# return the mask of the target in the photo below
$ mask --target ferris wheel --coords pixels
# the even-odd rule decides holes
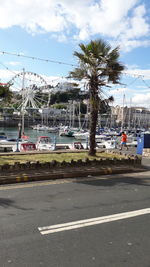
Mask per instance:
[[[49,107],[50,101],[51,89],[50,87],[44,79],[43,77],[38,74],[31,72],[27,71],[23,71],[17,74],[9,81],[10,87],[10,89],[14,92],[15,98],[15,103],[16,107],[20,110],[37,109]]]

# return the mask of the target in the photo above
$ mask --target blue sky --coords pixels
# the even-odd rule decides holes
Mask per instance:
[[[69,0],[46,0],[48,1],[36,0],[32,1],[28,0],[0,0],[2,2],[0,6],[0,41],[0,52],[2,51],[14,54],[35,57],[72,64],[76,64],[77,62],[72,53],[78,49],[78,43],[87,43],[91,40],[101,38],[110,43],[114,47],[120,45],[120,59],[126,67],[126,75],[123,75],[121,81],[124,85],[111,86],[113,87],[106,91],[108,95],[113,95],[115,99],[114,105],[122,104],[123,95],[125,94],[125,104],[129,105],[130,101],[135,106],[144,106],[150,108],[150,15],[150,5],[149,0],[78,0],[71,1]],[[48,83],[60,81],[60,77],[66,77],[73,66],[69,65],[41,61],[0,53],[0,75],[1,82],[7,82],[17,73],[21,72],[24,67],[26,71],[31,71],[44,77]]]

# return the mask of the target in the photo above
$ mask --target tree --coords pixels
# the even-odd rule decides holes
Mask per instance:
[[[79,59],[79,67],[75,68],[74,71],[70,71],[70,77],[75,78],[79,80],[85,79],[88,85],[90,102],[90,144],[89,155],[93,156],[96,154],[95,141],[96,127],[97,123],[99,106],[101,102],[103,93],[102,88],[106,86],[110,83],[116,84],[119,83],[121,73],[124,69],[124,65],[119,62],[119,47],[112,49],[110,45],[106,42],[100,39],[99,40],[91,41],[89,44],[85,45],[83,43],[79,44],[81,52],[74,51],[74,55]]]
[[[113,96],[111,96],[106,99],[101,99],[100,102],[99,110],[100,114],[102,114],[110,112],[110,108],[111,109],[109,104],[113,102],[114,100]]]
[[[54,104],[51,106],[52,108],[61,109],[65,109],[66,110],[67,109],[67,105],[63,104],[59,103],[61,104]]]
[[[9,105],[12,99],[13,95],[12,91],[10,91],[10,86],[11,86],[10,84],[0,83],[0,94],[1,106],[3,106],[7,104],[7,106]]]
[[[78,88],[73,88],[75,89],[71,89],[63,92],[59,91],[54,94],[51,95],[51,99],[50,103],[52,104],[57,103],[66,103],[70,100],[76,100],[78,97],[78,99],[82,98],[80,96],[80,89]]]

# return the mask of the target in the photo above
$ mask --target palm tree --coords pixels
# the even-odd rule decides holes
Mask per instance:
[[[88,85],[90,102],[90,144],[89,155],[94,156],[96,153],[95,144],[95,139],[96,129],[98,114],[99,106],[101,102],[103,93],[102,88],[107,86],[107,84],[111,83],[115,84],[119,83],[121,73],[124,69],[124,65],[119,62],[119,47],[112,49],[110,45],[103,40],[99,39],[100,40],[91,41],[89,44],[85,45],[83,43],[79,44],[81,52],[74,51],[74,55],[79,59],[79,67],[75,68],[74,71],[70,71],[70,77],[75,78],[79,80],[85,79]]]

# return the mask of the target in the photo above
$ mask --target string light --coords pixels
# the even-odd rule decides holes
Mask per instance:
[[[150,75],[146,75],[133,73],[127,72],[122,72],[123,75],[126,75],[140,78],[144,78],[145,77],[150,78]]]
[[[47,63],[49,62],[51,63],[55,63],[60,64],[67,65],[75,67],[77,67],[77,65],[69,63],[58,61],[53,60],[49,59],[45,59],[37,57],[23,55],[21,54],[12,53],[4,51],[0,51],[0,53],[4,55],[4,54],[11,55],[15,56],[20,57],[28,58],[34,60],[43,61]]]
[[[149,88],[150,88],[150,86],[145,82],[146,81],[142,79],[144,78],[141,78],[144,84]]]
[[[0,61],[0,65],[1,65],[6,69],[13,74],[14,74],[14,78],[13,76],[12,78],[9,82],[11,83],[16,77],[21,79],[22,80],[20,77],[21,75],[19,74],[22,74],[22,70],[20,73],[19,71],[15,72],[10,69],[4,64],[1,62]],[[68,78],[66,77],[60,76],[62,77],[59,77],[52,80],[49,82],[52,83],[58,81],[60,81],[60,78],[63,79],[68,80]],[[31,82],[31,81],[33,82],[37,82],[37,81],[32,79],[32,80],[28,78],[27,77],[26,75],[25,80],[27,80]],[[31,72],[27,71],[26,73],[28,74],[32,74],[37,75],[36,73]],[[22,85],[17,82],[16,83],[20,86]],[[43,79],[39,74],[38,76],[42,79]],[[48,84],[47,85],[48,87]]]
[[[67,65],[75,67],[77,67],[77,65],[68,63],[67,62],[63,62],[49,59],[45,59],[37,57],[22,55],[24,54],[18,54],[4,51],[0,51],[0,53],[4,55],[7,54],[5,55],[10,55],[20,57],[22,57],[34,60],[42,61],[48,63],[48,62],[60,64]],[[127,76],[131,75],[130,76],[136,77],[134,81],[133,81],[127,85],[125,86],[128,86],[132,84],[139,78],[143,81],[148,88],[150,88],[150,86],[146,84],[145,80],[144,79],[145,77],[149,77],[150,79],[150,76],[141,74],[132,73],[127,71],[123,71],[122,74]],[[15,72],[11,70],[2,63],[0,62],[1,65],[6,69],[12,73],[16,76],[18,72],[19,71]],[[56,79],[54,79],[50,81],[52,83],[58,80],[60,80],[60,78],[58,78]],[[69,80],[67,78],[67,77],[60,77],[63,79]],[[28,80],[30,80],[27,77],[25,78]]]
[[[20,57],[26,58],[34,60],[42,61],[48,63],[48,62],[53,63],[66,65],[70,66],[77,67],[77,65],[65,62],[48,59],[45,59],[33,56],[27,56],[22,54],[18,54],[4,51],[0,51],[0,53],[4,55],[7,54],[5,55],[10,55]],[[124,75],[128,75],[141,78],[147,77],[150,78],[150,75],[146,75],[140,74],[132,73],[125,71],[123,71],[122,74]]]

